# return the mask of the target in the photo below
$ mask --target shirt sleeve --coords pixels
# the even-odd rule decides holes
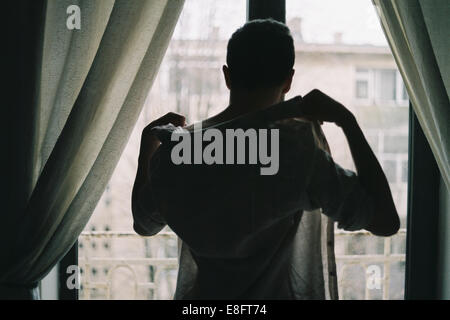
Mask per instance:
[[[161,214],[157,198],[155,194],[154,183],[151,174],[144,185],[139,192],[138,197],[138,209],[134,214],[134,228],[136,232],[142,235],[149,236],[154,235],[161,231],[166,226],[166,222]],[[158,152],[154,155],[150,165],[152,167],[150,171],[156,170],[155,166],[155,162],[157,162]]]
[[[321,207],[323,213],[338,222],[338,228],[350,231],[360,230],[368,227],[372,219],[374,212],[374,206],[373,201],[361,185],[358,177],[355,172],[343,168],[334,162],[330,154],[319,148],[315,148],[311,175],[307,188],[307,196],[310,207],[316,209]]]

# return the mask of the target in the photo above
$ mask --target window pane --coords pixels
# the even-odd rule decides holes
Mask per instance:
[[[172,110],[184,114],[190,123],[206,117],[228,105],[228,91],[224,83],[221,67],[225,64],[226,46],[228,39],[235,30],[245,23],[246,11],[246,0],[213,1],[207,0],[187,0],[185,4],[171,41],[137,124],[110,181],[108,189],[100,200],[89,223],[93,231],[106,233],[102,235],[91,235],[88,227],[79,239],[79,263],[82,267],[88,264],[97,271],[81,277],[83,288],[80,293],[80,299],[172,299],[175,289],[177,274],[177,239],[167,227],[166,234],[145,238],[138,236],[133,230],[131,207],[131,193],[137,166],[137,160],[141,131],[150,121]],[[156,263],[144,263],[147,258],[162,259]],[[104,225],[108,225],[108,231],[103,231]],[[104,243],[102,237],[108,237],[108,241]],[[105,263],[96,262],[100,257]],[[134,282],[138,283],[137,290]]]
[[[357,80],[356,85],[356,98],[363,99],[367,99],[368,97],[368,82],[363,80]]]
[[[110,262],[105,265],[92,265],[88,267],[109,272],[88,272],[91,278],[82,277],[81,299],[106,298],[107,291],[111,293],[110,298],[170,299],[174,292],[177,272],[176,265],[170,264],[167,259],[177,259],[177,240],[172,236],[153,237],[147,240],[137,236],[123,236],[128,232],[133,235],[130,201],[135,172],[140,133],[144,126],[154,119],[169,111],[177,111],[186,115],[188,122],[194,122],[218,112],[228,104],[228,91],[224,83],[221,68],[225,61],[227,40],[235,30],[245,22],[246,0],[215,1],[205,0],[190,0],[186,3],[159,72],[134,131],[109,184],[109,191],[103,195],[89,223],[93,230],[101,230],[106,223],[112,233],[120,231],[122,235],[110,238],[105,247],[103,241],[98,242],[96,236],[88,235],[80,236],[80,266],[86,266],[86,258],[100,258]],[[384,105],[378,105],[372,109],[354,103],[356,83],[356,95],[368,96],[373,86],[381,88],[382,79],[370,80],[369,76],[375,68],[387,70],[386,82],[377,97],[395,101],[395,75],[393,85],[389,71],[396,70],[395,63],[389,51],[370,0],[349,0],[345,2],[330,0],[287,0],[287,21],[293,33],[296,47],[296,73],[290,95],[304,94],[316,87],[326,92],[349,107],[357,116],[364,131],[371,134],[370,142],[378,156],[389,157],[388,150],[392,150],[383,134],[393,128],[404,130],[401,135],[407,136],[407,113],[399,113],[394,118]],[[336,235],[336,251],[346,255],[384,254],[384,239],[362,235],[340,236]],[[333,156],[342,166],[353,169],[353,164],[345,138],[339,129],[327,124],[324,128],[331,146]],[[393,166],[395,173],[389,173],[389,183],[395,183],[394,197],[404,224],[406,195],[403,168],[400,183],[396,179],[398,166],[389,162],[402,161],[407,151],[403,146],[397,148],[401,160],[386,159],[382,164],[387,168]],[[361,268],[354,271],[347,270],[348,277],[344,279],[353,287],[347,290],[340,284],[340,298],[365,298],[365,270]],[[395,272],[391,270],[389,298],[402,298],[404,265],[400,261]],[[164,259],[167,264],[153,265],[140,264],[117,268],[116,258],[123,261],[150,258]],[[392,241],[392,246],[400,254],[404,254],[404,237],[396,236]],[[383,298],[384,291],[370,290],[370,298]],[[372,45],[383,45],[386,52],[371,51]],[[110,290],[91,287],[100,283],[106,284]],[[135,274],[141,285],[136,291],[134,287]],[[355,73],[369,77],[355,79]],[[367,55],[358,54],[362,47]],[[337,255],[338,267],[342,266]]]
[[[396,70],[378,70],[377,74],[376,93],[376,99],[383,101],[396,101]]]
[[[408,108],[392,108],[403,95],[401,90],[397,95],[397,67],[387,43],[371,0],[348,0],[344,1],[326,0],[287,0],[287,23],[294,34],[296,52],[295,73],[291,89],[287,98],[300,94],[304,95],[314,88],[318,88],[345,105],[353,112],[386,174],[401,221],[401,228],[406,227],[407,174],[406,170],[408,153]],[[335,248],[338,271],[339,295],[341,299],[402,299],[404,291],[404,279],[405,229],[390,239],[372,236],[368,233],[346,233],[336,230]],[[331,149],[332,155],[336,162],[348,169],[355,170],[351,154],[345,137],[341,129],[331,124],[323,124],[323,128]],[[371,289],[367,288],[367,268],[372,265],[381,268],[381,288]],[[391,257],[387,247],[402,257],[399,261]],[[367,262],[367,255],[372,255],[371,262]],[[383,279],[386,270],[387,278]],[[386,255],[389,262],[385,263]]]
[[[384,152],[387,153],[395,153],[406,154],[408,149],[408,138],[407,136],[397,135],[389,135],[385,137],[384,146]]]

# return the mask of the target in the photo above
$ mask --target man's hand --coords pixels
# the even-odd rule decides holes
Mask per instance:
[[[319,90],[318,89],[314,89],[302,98],[301,105],[302,117],[311,120],[316,120],[320,122],[332,122],[341,127],[345,124],[345,122],[352,118],[353,116],[350,111],[341,104]]]
[[[142,132],[142,141],[146,142],[149,140],[153,140],[157,138],[151,133],[151,129],[157,126],[166,125],[170,123],[174,125],[175,126],[181,126],[181,127],[185,126],[185,118],[183,115],[172,112],[169,112],[163,116],[153,121],[144,128]]]
[[[151,129],[155,127],[155,126],[166,125],[170,123],[176,126],[185,126],[185,117],[179,114],[170,112],[152,122],[143,129],[142,133],[140,151],[139,155],[137,172],[132,193],[132,212],[135,219],[134,227],[136,232],[139,234],[146,234],[141,230],[145,230],[136,222],[136,217],[141,216],[141,210],[139,204],[139,194],[141,190],[150,177],[150,168],[149,163],[160,144],[160,142],[155,135],[151,134]]]
[[[151,129],[157,126],[166,125],[170,123],[176,126],[185,126],[185,116],[176,113],[170,112],[163,116],[153,121],[144,128],[142,132],[141,139],[139,159],[139,163],[140,162],[144,163],[143,168],[144,166],[146,172],[147,163],[150,159],[159,146],[160,142],[156,136],[152,134]]]
[[[372,221],[365,229],[376,235],[383,236],[390,236],[396,233],[399,229],[400,223],[388,182],[380,165],[375,155],[367,142],[361,129],[352,113],[341,104],[320,91],[316,89],[304,96],[300,105],[300,109],[303,117],[312,120],[333,122],[342,128],[347,139],[357,172],[360,183],[374,201],[375,209],[375,214]]]

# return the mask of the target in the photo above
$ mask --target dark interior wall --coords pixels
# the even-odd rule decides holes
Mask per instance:
[[[42,31],[45,6],[43,0],[10,0],[2,2],[2,22],[5,26],[1,29],[3,45],[1,51],[4,65],[2,69],[3,83],[2,105],[0,113],[0,138],[1,146],[0,167],[2,171],[2,178],[0,184],[0,200],[2,204],[1,216],[2,222],[0,232],[5,233],[25,207],[31,192],[31,182],[30,178],[32,170],[33,148],[32,148],[35,130],[36,106],[37,97],[36,76],[38,72]],[[0,254],[6,254],[3,249]]]

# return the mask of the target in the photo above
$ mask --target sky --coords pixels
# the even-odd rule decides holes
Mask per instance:
[[[387,45],[374,7],[371,0],[286,0],[286,11],[287,21],[294,17],[301,17],[303,38],[306,42],[323,43],[332,43],[335,32],[342,32],[344,43],[359,44]],[[215,26],[221,39],[228,39],[237,28],[245,23],[246,15],[246,0],[186,0],[183,10],[175,31],[174,38],[193,39],[206,39],[210,34]]]
[[[326,43],[332,42],[334,33],[339,32],[343,32],[343,41],[347,43],[358,44],[362,44],[387,45],[377,14],[371,0],[287,0],[286,13],[288,21],[293,16],[302,17],[302,27],[304,40],[308,42],[317,42]]]

